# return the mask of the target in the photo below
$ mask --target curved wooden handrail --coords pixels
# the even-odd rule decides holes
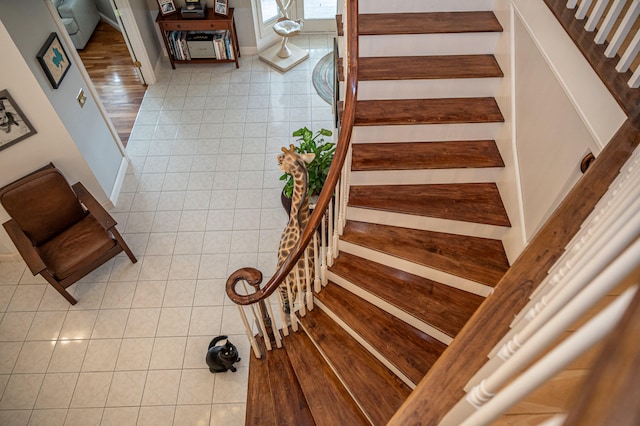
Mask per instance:
[[[300,259],[321,223],[323,217],[335,190],[347,155],[355,118],[355,108],[357,96],[358,66],[358,1],[349,1],[347,5],[347,56],[348,54],[346,85],[346,93],[341,127],[334,156],[330,170],[316,206],[300,239],[285,261],[273,275],[266,285],[258,289],[257,286],[262,282],[262,275],[260,271],[250,267],[238,269],[226,281],[226,292],[230,299],[237,304],[242,305],[253,304],[267,298],[277,289]],[[244,295],[237,293],[235,288],[238,282],[243,280],[248,282],[256,288],[256,292],[249,295]]]

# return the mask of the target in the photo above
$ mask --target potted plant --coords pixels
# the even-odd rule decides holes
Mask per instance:
[[[335,151],[335,144],[331,142],[325,142],[324,137],[333,135],[331,131],[323,128],[314,134],[309,128],[304,127],[293,132],[292,136],[297,137],[298,146],[295,146],[295,151],[299,153],[311,153],[315,154],[315,158],[311,163],[307,164],[309,188],[309,194],[310,198],[317,198],[319,195],[326,180]],[[285,182],[282,194],[282,202],[288,213],[290,210],[292,193],[293,189],[293,178],[289,173],[285,173],[279,178]]]

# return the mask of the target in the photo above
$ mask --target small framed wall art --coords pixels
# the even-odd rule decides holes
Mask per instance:
[[[7,90],[0,90],[0,151],[12,145],[37,133],[32,126],[26,117],[15,102]]]
[[[213,0],[215,1],[214,6],[214,12],[215,14],[225,16],[225,17],[229,15],[229,11],[228,0]]]
[[[160,12],[163,16],[172,14],[177,12],[177,9],[175,4],[173,0],[157,0],[160,10]]]
[[[57,33],[53,32],[49,37],[37,55],[37,58],[43,69],[53,88],[57,89],[71,66],[70,60],[59,39]]]

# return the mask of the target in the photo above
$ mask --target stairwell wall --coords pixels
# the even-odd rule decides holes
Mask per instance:
[[[504,29],[497,46],[495,55],[505,75],[496,97],[505,118],[505,124],[495,139],[506,166],[497,183],[513,227],[502,238],[509,259],[512,263],[581,176],[579,169],[580,160],[588,151],[597,156],[626,118],[623,112],[549,10],[542,0],[497,0],[494,10]]]

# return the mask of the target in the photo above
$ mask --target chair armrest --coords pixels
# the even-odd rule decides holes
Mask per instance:
[[[88,190],[83,186],[81,182],[77,182],[72,187],[79,199],[86,208],[105,229],[108,230],[114,227],[117,223],[98,201],[94,198]]]
[[[33,274],[34,276],[47,268],[43,260],[26,235],[15,220],[11,219],[3,224],[3,226],[12,241],[15,245],[18,251]]]

